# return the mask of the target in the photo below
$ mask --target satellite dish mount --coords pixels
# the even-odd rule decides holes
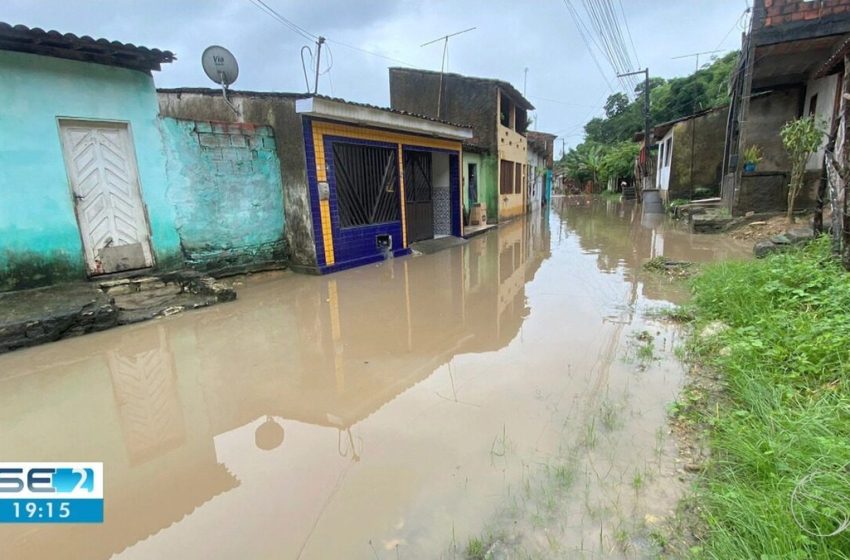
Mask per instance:
[[[202,65],[205,72],[210,79],[221,86],[223,95],[225,102],[234,112],[237,116],[241,116],[239,109],[227,98],[227,92],[230,85],[235,82],[238,77],[239,72],[238,65],[235,58],[231,52],[220,46],[214,45],[205,49],[202,55]]]

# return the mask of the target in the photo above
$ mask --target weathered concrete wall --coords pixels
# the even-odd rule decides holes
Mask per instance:
[[[154,254],[158,268],[170,268],[180,260],[179,238],[173,224],[172,207],[166,196],[167,184],[163,146],[157,120],[157,100],[152,77],[142,72],[24,53],[0,51],[0,97],[3,101],[0,111],[0,291],[42,286],[84,277],[83,249],[61,147],[58,123],[58,117],[128,122],[134,145],[142,196],[149,216]]]
[[[282,185],[275,141],[271,127],[246,124],[226,124],[164,118],[162,122],[167,156],[169,187],[168,195],[174,206],[176,227],[180,237],[182,251],[187,265],[204,270],[238,269],[285,261],[284,216]]]
[[[745,144],[741,147],[742,151],[752,144],[761,146],[764,156],[758,167],[758,171],[771,172],[779,171],[784,172],[790,171],[790,162],[781,140],[780,130],[785,123],[798,117],[802,92],[800,88],[794,88],[774,91],[763,95],[754,96],[750,101],[749,113],[747,118]]]
[[[390,68],[390,99],[392,108],[448,121],[473,127],[474,136],[467,144],[495,153],[498,148],[496,126],[498,119],[498,88],[494,85],[480,80],[470,79],[454,74],[444,74],[443,79],[443,92],[438,115],[437,107],[440,79],[439,74],[419,72],[403,68]]]
[[[160,112],[165,116],[195,120],[224,122],[228,123],[249,122],[271,126],[274,132],[282,182],[286,245],[290,264],[294,269],[317,271],[316,251],[313,230],[306,170],[306,160],[301,117],[295,111],[295,100],[302,96],[294,94],[267,94],[251,92],[231,92],[231,99],[240,108],[241,116],[237,116],[225,103],[219,90],[199,88],[178,90],[159,89]]]
[[[722,170],[723,147],[724,147],[727,113],[725,109],[711,112],[697,118],[677,123],[673,130],[674,138],[672,154],[672,165],[669,179],[667,196],[670,201],[679,198],[692,198],[698,190],[708,190],[719,193]]]

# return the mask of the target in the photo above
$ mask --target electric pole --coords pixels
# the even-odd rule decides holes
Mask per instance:
[[[644,107],[644,144],[646,168],[648,170],[650,162],[650,88],[648,67],[643,70],[636,71],[622,74],[618,74],[618,78],[632,75],[645,74]],[[640,191],[638,188],[638,200],[641,201]],[[644,177],[644,186],[646,183],[646,177]]]
[[[320,63],[322,46],[325,42],[325,38],[319,35],[317,43],[317,56],[315,74],[314,91],[314,95],[317,94],[318,88],[318,84]]]
[[[526,95],[527,87],[527,83],[528,67],[525,67],[524,72],[523,93],[524,98]]]

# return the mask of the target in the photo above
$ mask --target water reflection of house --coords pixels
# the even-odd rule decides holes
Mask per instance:
[[[0,381],[0,420],[6,428],[0,435],[0,460],[71,460],[84,456],[104,460],[106,473],[106,523],[99,527],[0,527],[0,557],[26,558],[65,557],[105,558],[167,528],[218,496],[240,486],[217,442],[224,434],[246,434],[261,454],[274,447],[288,448],[284,433],[294,423],[335,430],[339,438],[327,438],[342,449],[355,447],[357,424],[461,354],[497,351],[515,338],[527,313],[524,286],[549,254],[548,238],[532,240],[534,226],[523,218],[457,248],[420,258],[385,262],[377,275],[373,269],[352,270],[344,283],[333,278],[291,277],[286,292],[270,287],[257,296],[263,303],[251,302],[249,294],[239,302],[197,315],[105,334],[99,346],[78,344],[75,358],[57,366],[46,356],[16,368],[34,373]],[[304,498],[322,504],[331,490],[320,485]],[[250,346],[230,344],[237,333],[252,333]],[[23,410],[22,402],[41,402],[44,406]],[[364,316],[379,314],[382,319],[364,324]],[[297,454],[287,458],[288,463],[311,459]]]

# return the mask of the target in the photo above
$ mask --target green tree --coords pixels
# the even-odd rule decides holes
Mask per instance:
[[[601,169],[601,177],[603,181],[607,181],[611,178],[617,179],[622,178],[634,178],[634,167],[635,159],[639,152],[639,144],[632,142],[626,141],[609,147],[602,156]]]
[[[792,162],[791,175],[787,197],[787,219],[789,224],[794,222],[793,214],[796,199],[804,184],[807,163],[811,155],[818,150],[823,139],[823,133],[817,125],[813,116],[800,118],[796,120],[787,122],[780,131],[784,147]]]
[[[604,107],[606,117],[610,119],[622,113],[628,108],[629,102],[628,96],[625,93],[619,92],[609,96]]]

